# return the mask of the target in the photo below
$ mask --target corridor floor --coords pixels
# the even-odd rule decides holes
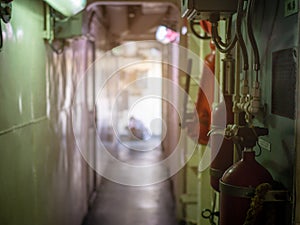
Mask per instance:
[[[97,193],[96,199],[92,207],[83,224],[84,225],[176,225],[174,197],[173,199],[171,189],[171,182],[168,180],[157,184],[137,187],[123,185],[104,179],[103,179]],[[162,158],[162,153],[160,149],[142,152],[141,151],[129,150],[120,146],[119,146],[114,155],[118,157],[118,159],[126,162],[132,162],[137,161],[137,163],[146,162],[157,162]],[[108,164],[108,167],[113,167],[113,164]]]

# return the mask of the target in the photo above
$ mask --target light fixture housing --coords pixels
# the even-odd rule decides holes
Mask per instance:
[[[85,0],[43,0],[47,3],[53,8],[65,16],[69,17],[74,15],[78,13],[84,9],[87,3],[87,1]]]

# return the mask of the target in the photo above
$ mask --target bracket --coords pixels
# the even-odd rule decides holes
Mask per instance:
[[[1,19],[4,23],[8,23],[11,19],[12,11],[12,1],[14,0],[0,0],[0,50],[2,49],[3,45],[2,29],[1,26]]]

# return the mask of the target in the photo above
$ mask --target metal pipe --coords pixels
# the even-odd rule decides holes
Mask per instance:
[[[224,75],[223,82],[223,93],[229,95],[233,95],[234,93],[234,80],[235,72],[234,74],[235,65],[235,61],[231,54],[232,53],[227,53],[225,57],[225,58],[222,59],[223,67],[223,77]]]
[[[257,44],[253,31],[252,20],[252,16],[254,5],[254,0],[250,0],[250,1],[247,14],[247,28],[249,40],[251,44],[253,50],[254,56],[254,71],[256,71],[256,82],[258,82],[258,75],[257,71],[261,70],[260,69],[260,59],[259,52]]]
[[[236,60],[235,67],[235,77],[234,98],[234,103],[236,102],[237,104],[240,100],[240,49],[238,45],[237,45],[235,50],[235,62]],[[238,112],[238,109],[234,107],[233,112]]]
[[[243,12],[244,2],[244,0],[239,0],[238,5],[238,9],[236,23],[236,29],[238,41],[239,45],[240,44],[243,56],[244,62],[244,66],[243,68],[245,72],[248,71],[249,66],[249,62],[247,49],[246,46],[242,33],[242,22],[244,10]]]
[[[233,107],[234,119],[234,123],[235,125],[239,125],[239,119],[240,111],[237,105],[240,101],[240,49],[239,45],[237,45],[235,51],[235,77],[234,81],[235,83],[233,101]],[[233,161],[236,162],[240,160],[241,156],[239,152],[238,146],[235,144],[234,146],[234,150]]]
[[[219,39],[221,39],[218,34],[218,22],[212,22],[212,37],[213,41],[217,48],[221,53],[227,53],[231,51],[234,47],[237,41],[238,40],[236,34],[233,40],[230,43],[226,44],[220,42],[223,42]]]
[[[218,82],[216,83],[215,81],[214,87],[214,99],[213,108],[221,101],[222,101],[220,93],[220,86],[222,79],[220,71],[220,64],[219,64],[221,56],[220,57],[220,52],[217,51],[215,57],[216,57],[215,60],[217,63],[215,65],[215,80]]]
[[[2,32],[1,19],[0,22],[0,52],[3,46],[3,39]]]

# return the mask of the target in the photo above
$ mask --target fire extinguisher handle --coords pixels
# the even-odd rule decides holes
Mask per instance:
[[[256,145],[259,136],[263,136],[268,135],[268,130],[267,128],[257,127],[237,126],[235,125],[228,125],[226,130],[225,133],[228,137],[232,137],[241,147],[246,148],[252,148]]]

